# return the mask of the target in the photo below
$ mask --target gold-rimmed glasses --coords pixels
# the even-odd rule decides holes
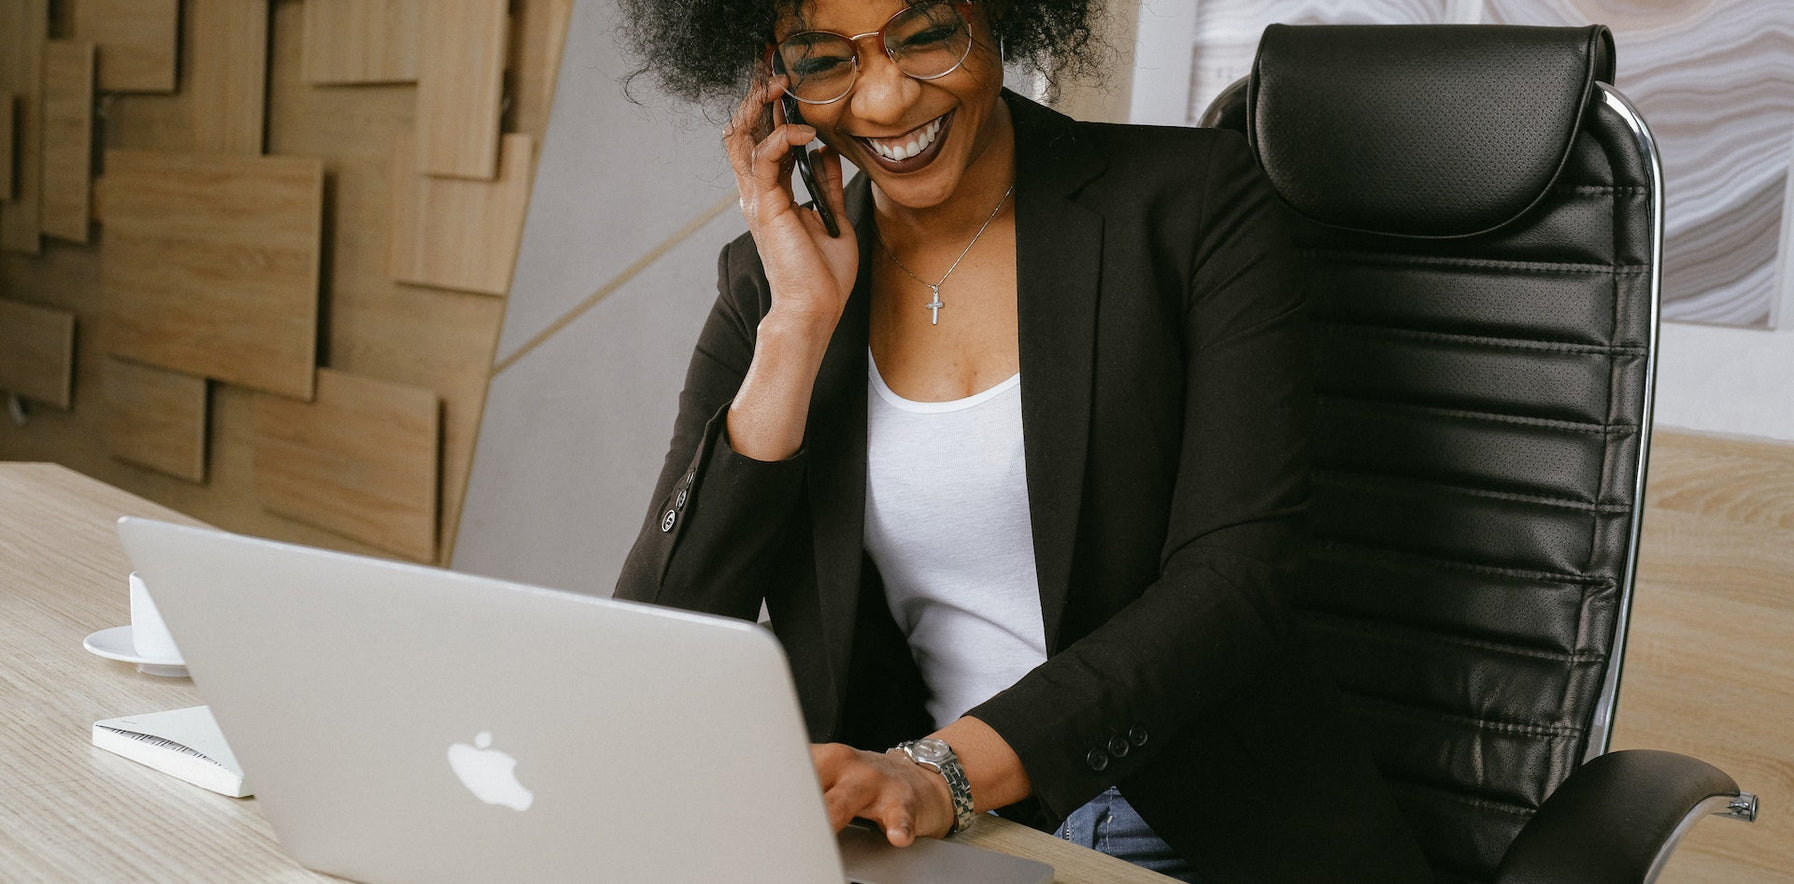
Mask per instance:
[[[889,19],[879,30],[851,36],[817,30],[798,32],[779,42],[773,51],[775,71],[788,75],[787,93],[803,104],[824,104],[838,100],[850,92],[862,67],[857,45],[863,40],[877,36],[880,47],[902,73],[919,80],[935,80],[957,70],[969,53],[972,41],[970,31],[971,3],[964,0],[937,0],[907,6]]]

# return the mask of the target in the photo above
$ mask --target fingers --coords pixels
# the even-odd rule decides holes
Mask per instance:
[[[792,202],[791,167],[795,159],[793,150],[816,139],[816,130],[808,125],[786,121],[778,100],[783,93],[784,77],[776,77],[754,87],[737,108],[725,129],[724,145],[741,191],[743,212],[750,225],[787,210]]]
[[[832,825],[837,832],[857,817],[877,823],[893,846],[907,846],[920,836],[943,836],[952,825],[950,800],[945,808],[935,807],[940,800],[934,785],[926,778],[935,775],[914,765],[906,758],[856,750],[838,743],[811,747]]]
[[[812,194],[813,198],[827,201],[837,219],[845,219],[843,168],[840,154],[832,147],[824,146],[812,155],[816,162],[816,169],[822,194]]]

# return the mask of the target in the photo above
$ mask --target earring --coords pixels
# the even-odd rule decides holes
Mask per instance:
[[[1006,48],[1006,41],[1004,37],[999,34],[999,49],[1000,61],[1003,65],[1007,65],[1008,62]]]

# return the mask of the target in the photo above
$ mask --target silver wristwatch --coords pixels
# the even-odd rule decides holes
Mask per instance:
[[[901,742],[896,748],[904,752],[913,763],[936,771],[945,779],[954,809],[955,819],[949,835],[963,831],[970,826],[974,818],[974,805],[970,786],[957,755],[945,741],[933,737]]]

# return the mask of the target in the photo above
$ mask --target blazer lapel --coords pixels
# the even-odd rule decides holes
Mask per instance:
[[[867,463],[867,408],[870,282],[870,249],[864,247],[873,237],[870,185],[861,174],[846,186],[846,209],[859,241],[861,256],[856,283],[817,374],[807,426],[809,460],[807,481],[823,633],[836,687],[836,717],[845,688],[861,579]]]
[[[1090,424],[1103,231],[1103,218],[1072,199],[1078,189],[1102,171],[1103,160],[1076,132],[1069,119],[1006,91],[1016,131],[1017,169],[1016,210],[1019,342],[1023,426],[1030,514],[1048,654],[1057,652],[1063,611],[1069,590],[1082,496]]]

